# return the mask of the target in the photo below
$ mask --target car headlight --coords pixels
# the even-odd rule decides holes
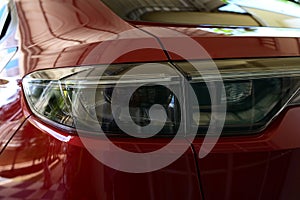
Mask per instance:
[[[180,122],[180,108],[178,100],[174,93],[169,89],[180,90],[178,74],[167,65],[170,70],[161,71],[158,69],[151,72],[153,74],[145,73],[130,75],[125,75],[128,71],[136,66],[135,64],[126,64],[122,65],[111,65],[107,68],[103,66],[91,66],[67,68],[50,69],[34,72],[26,76],[23,80],[23,86],[25,95],[29,106],[34,113],[42,119],[46,121],[62,128],[71,130],[79,127],[85,131],[96,132],[99,124],[104,132],[108,134],[123,134],[123,132],[118,126],[116,119],[125,126],[132,121],[137,125],[142,127],[148,125],[151,120],[152,125],[159,127],[163,127],[159,134],[162,135],[169,135],[177,132]],[[114,117],[112,110],[112,98],[113,92],[117,93],[118,98],[122,98],[138,85],[142,85],[135,90],[130,99],[129,105],[115,104],[116,113]],[[150,108],[156,104],[161,105],[166,113],[166,121],[162,121],[154,116],[150,119]],[[129,106],[129,110],[130,116],[126,113],[125,106]]]
[[[192,66],[198,65],[205,66],[205,61],[193,61],[192,63],[184,62],[175,62],[174,64],[189,82],[197,97],[198,103],[189,103],[189,95],[185,93],[180,78],[176,72],[155,72],[151,74],[137,74],[126,77],[126,72],[139,64],[119,64],[111,65],[107,68],[101,65],[48,69],[33,72],[24,77],[23,82],[24,93],[29,106],[33,113],[45,121],[61,128],[70,130],[75,129],[75,122],[80,123],[80,127],[90,132],[96,132],[96,124],[100,124],[102,129],[106,134],[117,135],[125,135],[118,125],[115,118],[125,126],[131,120],[140,127],[150,124],[150,108],[157,104],[162,106],[166,112],[166,121],[152,119],[154,125],[163,127],[157,135],[166,136],[176,134],[181,122],[182,106],[192,107],[190,115],[195,116],[186,126],[197,126],[199,135],[204,134],[211,119],[211,107],[216,105],[212,105],[206,82]],[[216,93],[215,97],[221,101],[225,99],[227,103],[227,110],[225,123],[222,135],[238,134],[243,135],[255,133],[265,128],[282,109],[290,104],[297,104],[297,92],[300,85],[300,58],[273,58],[271,59],[250,59],[216,60],[215,62],[223,79],[226,95]],[[118,87],[118,96],[126,95],[130,90],[141,82],[144,84],[131,95],[129,105],[129,116],[123,110],[123,105],[116,105],[117,115],[112,115],[112,94]],[[219,84],[212,73],[209,79],[212,85]],[[169,87],[165,87],[166,84],[178,91],[181,96],[177,96]],[[183,105],[179,103],[181,98],[185,100]],[[171,68],[173,64],[163,63]],[[202,68],[209,74],[209,69]],[[200,121],[198,118],[200,113]],[[122,81],[119,81],[122,76]]]

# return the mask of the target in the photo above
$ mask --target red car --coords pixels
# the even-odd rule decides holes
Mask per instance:
[[[241,199],[300,199],[300,106],[300,8],[299,1],[266,0],[262,1],[238,0],[224,1],[216,0],[66,0],[5,0],[0,2],[0,140],[1,144],[0,165],[0,199],[144,199],[196,199],[200,200]]]

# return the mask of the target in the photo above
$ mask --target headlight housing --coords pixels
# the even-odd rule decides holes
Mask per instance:
[[[75,130],[75,122],[80,123],[80,127],[91,133],[97,131],[94,127],[100,123],[102,131],[110,135],[126,135],[117,124],[115,118],[125,126],[131,119],[138,126],[142,127],[150,124],[150,108],[154,105],[161,105],[166,112],[165,121],[153,118],[151,123],[162,128],[157,135],[162,136],[171,136],[176,134],[181,122],[182,106],[191,106],[193,119],[186,122],[188,126],[196,126],[199,135],[204,135],[211,120],[211,107],[216,105],[212,105],[206,81],[210,81],[212,85],[219,84],[212,74],[204,81],[200,74],[196,71],[193,65],[201,65],[208,75],[210,68],[205,69],[205,61],[165,63],[171,69],[175,66],[183,74],[179,74],[175,70],[165,71],[155,70],[150,73],[142,72],[131,75],[125,75],[128,71],[139,64],[118,64],[107,67],[102,65],[49,69],[34,72],[24,77],[23,82],[24,93],[29,106],[33,113],[45,121],[66,130]],[[225,123],[222,135],[244,135],[256,133],[265,128],[281,110],[290,104],[297,104],[297,92],[300,85],[300,58],[271,58],[269,59],[246,59],[216,60],[215,62],[223,79],[226,95],[216,93],[215,97],[221,101],[225,99],[227,103],[227,110]],[[120,98],[142,82],[142,85],[135,90],[129,101],[129,115],[123,113],[123,105],[117,105],[117,114],[112,114],[112,97],[113,91],[117,91]],[[189,95],[185,93],[181,78],[182,75],[189,81],[197,97],[198,103],[189,103]],[[176,89],[177,96],[170,88]],[[181,106],[180,102],[185,102]],[[200,121],[198,118],[200,113]]]

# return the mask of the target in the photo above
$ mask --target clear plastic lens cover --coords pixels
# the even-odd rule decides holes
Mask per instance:
[[[52,69],[34,72],[23,79],[23,86],[26,98],[30,107],[33,112],[45,120],[49,120],[70,128],[79,128],[91,132],[98,132],[101,125],[101,130],[110,134],[122,134],[125,132],[118,126],[127,127],[133,122],[140,127],[145,127],[151,123],[152,127],[162,127],[159,134],[166,135],[176,133],[181,121],[180,113],[180,107],[178,99],[184,96],[178,97],[174,94],[181,94],[180,83],[182,78],[167,64],[159,64],[165,66],[162,70],[160,65],[154,66],[150,64],[141,70],[132,70],[137,66],[133,64],[101,66]],[[165,112],[164,116],[159,115],[162,108]],[[144,134],[144,129],[134,131]],[[129,101],[125,102],[127,96]],[[152,67],[148,71],[147,67]]]
[[[262,129],[286,106],[288,102],[295,94],[299,87],[300,66],[298,58],[286,58],[281,59],[223,60],[215,61],[222,76],[226,95],[221,95],[216,89],[214,97],[218,100],[212,101],[208,89],[208,85],[196,71],[190,63],[184,62],[178,62],[174,65],[180,68],[183,75],[176,71],[171,63],[151,63],[141,69],[135,69],[139,64],[124,64],[105,66],[90,66],[50,69],[33,72],[23,79],[23,89],[29,106],[34,113],[47,122],[66,128],[74,129],[78,127],[90,132],[97,132],[99,127],[107,134],[114,135],[123,135],[132,122],[139,128],[132,130],[139,134],[147,134],[146,126],[151,125],[152,129],[158,130],[158,136],[175,135],[183,123],[186,131],[191,127],[197,127],[199,135],[204,134],[211,120],[212,114],[212,108],[212,102],[216,103],[225,99],[227,108],[225,123],[223,130],[223,135],[236,134],[247,134],[254,133]],[[190,96],[183,85],[183,79],[188,80],[197,98],[197,102],[190,101]],[[219,83],[214,77],[213,73],[209,77],[209,87],[216,87]],[[193,65],[200,64],[205,67],[205,61],[193,61]],[[210,70],[203,68],[208,75]]]

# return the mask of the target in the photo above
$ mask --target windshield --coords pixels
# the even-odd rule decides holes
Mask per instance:
[[[300,3],[296,0],[213,0],[125,0],[101,0],[117,14],[124,19],[130,21],[136,21],[162,23],[173,24],[211,25],[232,26],[266,26],[275,27],[296,28],[300,28]]]

